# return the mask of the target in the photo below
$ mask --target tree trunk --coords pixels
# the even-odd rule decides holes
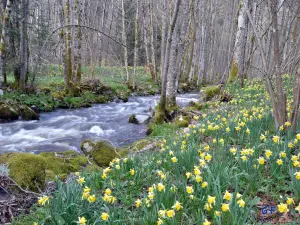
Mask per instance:
[[[131,83],[134,91],[136,88],[136,74],[138,55],[138,29],[139,23],[138,25],[139,15],[139,0],[136,0],[136,10],[135,27],[135,33],[134,50],[134,72]]]
[[[148,31],[147,26],[146,15],[146,11],[145,11],[146,9],[145,0],[143,0],[143,4],[142,8],[143,12],[143,29],[144,39],[144,43],[146,55],[146,61],[147,65],[145,66],[149,67],[150,65],[150,61],[149,46]],[[155,80],[155,77],[152,76],[152,79]]]
[[[128,68],[128,58],[127,41],[126,27],[125,22],[125,9],[124,0],[122,0],[122,31],[122,41],[125,46],[123,47],[124,51],[124,60],[126,71],[126,76],[128,84],[129,86],[130,84],[130,78]]]
[[[277,114],[278,118],[275,117],[275,121],[276,127],[277,129],[285,123],[286,121],[287,114],[286,113],[286,96],[283,89],[282,79],[281,64],[281,58],[279,48],[279,35],[278,28],[277,7],[277,0],[270,0],[271,11],[272,17],[272,28],[273,28],[272,32],[274,47],[274,52],[275,74],[275,88],[276,86],[275,92],[277,96],[276,103],[273,107],[274,113],[277,109]]]
[[[83,0],[76,0],[75,11],[77,21],[77,25],[79,25],[75,28],[75,32],[74,39],[75,40],[74,47],[74,72],[73,81],[75,84],[77,90],[79,86],[81,81],[81,73],[82,75],[81,66],[81,62],[82,58],[81,56],[82,36],[81,28],[82,12],[82,6],[81,1]],[[76,93],[77,96],[80,93]]]
[[[62,28],[60,32],[59,37],[61,45],[61,51],[62,63],[64,67],[64,78],[65,90],[67,90],[68,84],[68,76],[67,57],[67,51],[66,37],[65,39],[66,33],[64,28]],[[58,0],[59,12],[60,27],[64,27],[66,23],[65,22],[65,12],[64,5],[62,0]]]
[[[168,73],[170,61],[170,55],[172,43],[172,38],[178,16],[179,9],[181,1],[182,0],[176,0],[175,6],[172,18],[171,23],[169,26],[167,38],[165,54],[164,59],[164,64],[162,76],[162,85],[161,96],[159,104],[159,118],[157,122],[162,122],[166,115],[166,91],[168,79]]]
[[[150,11],[149,9],[150,15],[150,21],[149,25],[150,35],[151,55],[151,64],[149,65],[151,74],[155,81],[158,81],[157,72],[156,55],[156,51],[154,43],[155,43],[154,36],[154,32],[153,25],[154,27],[153,20],[153,1],[152,3],[150,0],[149,5]]]
[[[240,10],[238,18],[238,28],[236,37],[235,48],[233,58],[231,71],[229,79],[230,82],[234,81],[237,77],[241,78],[240,79],[240,84],[242,88],[244,86],[245,58],[246,47],[247,37],[248,19],[246,10],[248,9],[248,1],[250,0],[242,0],[240,4]]]
[[[20,78],[19,89],[21,90],[25,90],[26,84],[27,68],[26,66],[28,54],[28,50],[27,29],[27,25],[28,17],[29,11],[28,13],[29,1],[27,0],[22,0],[21,4],[22,14],[22,18],[20,30],[21,30],[20,43],[20,61],[19,65],[20,71]]]
[[[67,26],[66,31],[65,43],[66,45],[66,61],[67,73],[64,75],[68,75],[65,78],[66,92],[69,96],[73,96],[74,94],[74,83],[72,78],[73,78],[72,56],[72,51],[71,47],[72,45],[71,32],[71,28]],[[66,3],[66,11],[65,15],[66,19],[66,23],[67,25],[71,24],[70,5],[70,0],[67,0]]]

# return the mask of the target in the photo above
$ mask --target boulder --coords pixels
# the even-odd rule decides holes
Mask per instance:
[[[130,123],[135,124],[139,124],[139,123],[138,119],[137,119],[135,114],[131,115],[128,121]]]
[[[9,121],[18,120],[19,116],[19,111],[18,107],[15,106],[7,103],[4,103],[0,104],[0,119]]]
[[[200,92],[200,97],[202,101],[209,101],[213,99],[214,97],[218,96],[221,92],[222,85],[218,85],[214,86],[209,86],[201,89]]]
[[[149,122],[151,118],[149,115],[136,115],[135,117],[138,122],[138,124],[145,124],[149,123]]]
[[[176,118],[175,123],[178,127],[188,127],[190,123],[190,118],[187,116],[180,116]]]
[[[45,184],[46,170],[46,162],[44,157],[32,154],[25,153],[21,153],[15,155],[8,160],[9,176],[19,185],[23,188],[28,190],[35,191],[43,190]]]
[[[21,119],[24,120],[39,120],[39,115],[29,107],[24,105],[23,105],[19,107],[20,109]]]
[[[118,156],[117,152],[116,154],[116,149],[107,141],[101,141],[94,143],[93,141],[87,140],[88,141],[83,141],[80,146],[85,155],[91,157],[98,166],[103,167],[109,166],[109,164],[112,160]]]

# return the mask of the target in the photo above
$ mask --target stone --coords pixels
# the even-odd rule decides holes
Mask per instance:
[[[1,104],[0,105],[0,119],[9,121],[18,120],[19,116],[19,113],[18,108],[12,105],[5,103]]]

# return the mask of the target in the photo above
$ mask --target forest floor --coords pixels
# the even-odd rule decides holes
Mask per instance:
[[[237,84],[228,85],[225,90],[234,98],[227,103],[216,100],[206,103],[197,108],[189,107],[187,113],[195,114],[189,128],[182,129],[178,128],[168,132],[157,150],[145,152],[113,160],[108,168],[101,168],[93,172],[84,170],[74,174],[78,177],[65,182],[57,181],[57,190],[50,196],[45,196],[39,199],[39,204],[33,207],[31,213],[13,221],[13,225],[44,224],[140,224],[150,225],[159,224],[238,225],[247,224],[288,224],[292,225],[300,224],[300,134],[294,135],[287,134],[286,129],[290,125],[288,121],[279,131],[275,130],[269,102],[262,80],[247,80],[245,89],[240,89]],[[290,114],[292,101],[291,86],[293,78],[285,77],[286,90],[290,92],[287,109]],[[162,127],[173,126],[169,124],[164,124],[158,129]]]
[[[24,93],[12,90],[14,79],[12,75],[8,75],[8,84],[7,93],[0,97],[0,101],[6,101],[18,104],[23,104],[36,109],[41,112],[47,112],[52,111],[57,108],[71,108],[88,107],[96,103],[104,103],[112,101],[128,101],[128,97],[132,95],[143,96],[159,94],[159,85],[153,81],[151,77],[143,67],[138,67],[136,83],[137,87],[134,91],[129,89],[126,83],[126,72],[124,68],[120,67],[96,67],[92,69],[85,67],[83,69],[81,89],[80,97],[69,97],[64,90],[64,82],[62,70],[61,66],[51,65],[53,66],[48,66],[43,69],[43,74],[38,75],[36,79],[36,86],[33,93],[31,89]],[[129,67],[129,73],[133,74],[133,69]]]

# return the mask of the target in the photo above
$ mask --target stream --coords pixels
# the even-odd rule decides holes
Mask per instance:
[[[30,152],[35,153],[51,151],[59,151],[70,150],[79,151],[79,146],[81,141],[86,139],[99,140],[105,139],[111,141],[114,145],[122,147],[146,136],[146,125],[142,124],[138,125],[128,123],[129,117],[133,114],[146,118],[150,116],[150,108],[154,108],[159,99],[159,96],[151,96],[149,97],[131,97],[127,103],[117,103],[113,102],[105,104],[98,104],[88,108],[72,109],[68,110],[64,109],[60,109],[49,113],[41,113],[39,121],[18,121],[10,123],[0,123],[0,154],[6,152]],[[198,101],[198,94],[184,94],[177,96],[177,103],[182,107],[188,105],[189,101]]]

